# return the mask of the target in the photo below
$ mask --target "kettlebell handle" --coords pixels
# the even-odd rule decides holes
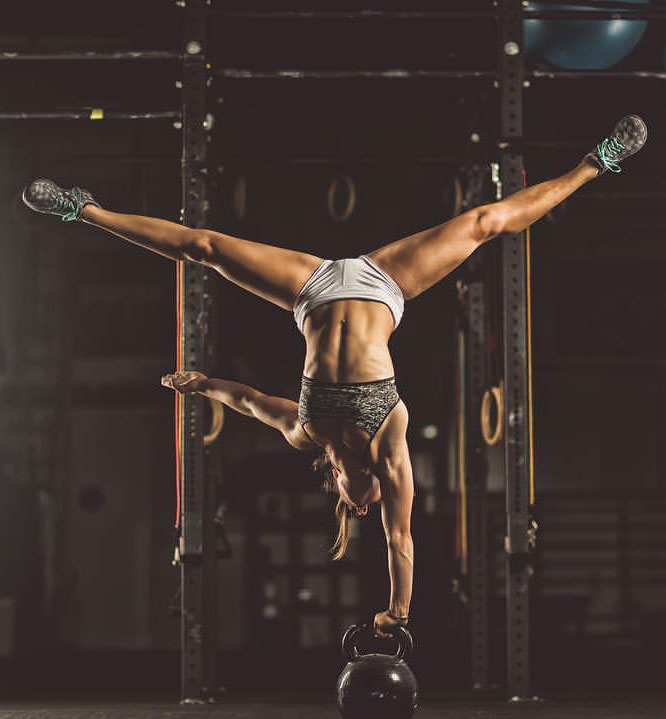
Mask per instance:
[[[359,653],[356,643],[359,636],[370,631],[372,627],[368,624],[353,625],[347,629],[343,637],[342,644],[342,652],[347,661],[352,661],[358,657]],[[398,649],[395,655],[396,659],[406,659],[412,654],[414,646],[412,635],[405,627],[399,625],[392,628],[390,632],[398,644]]]

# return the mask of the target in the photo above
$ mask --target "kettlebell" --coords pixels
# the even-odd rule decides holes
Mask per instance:
[[[342,643],[343,654],[348,662],[337,680],[337,703],[341,716],[345,719],[370,719],[375,716],[384,719],[408,719],[413,716],[418,706],[418,690],[416,678],[405,660],[413,650],[413,640],[409,631],[402,626],[395,627],[391,632],[398,643],[398,651],[394,654],[372,653],[360,654],[356,645],[359,636],[370,632],[369,624],[351,626],[345,633]]]

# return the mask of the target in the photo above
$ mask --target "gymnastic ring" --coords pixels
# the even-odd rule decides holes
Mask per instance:
[[[240,220],[244,219],[246,215],[247,205],[247,183],[246,178],[241,174],[236,181],[233,192],[233,206],[236,217]]]
[[[204,436],[203,440],[204,446],[209,446],[218,438],[223,428],[225,419],[224,406],[220,401],[209,398],[212,414],[210,432]]]
[[[346,222],[351,216],[355,209],[357,197],[356,186],[352,178],[348,175],[344,174],[340,174],[332,179],[329,185],[327,196],[327,205],[329,214],[334,221],[339,222]],[[338,212],[335,207],[335,199],[341,184],[345,185],[348,191],[348,197],[346,205],[342,211]]]
[[[456,217],[460,214],[462,210],[463,196],[462,184],[460,178],[456,176],[452,181],[453,187],[453,200],[452,217]]]
[[[503,381],[499,386],[495,386],[486,391],[484,394],[481,407],[481,427],[484,440],[488,446],[494,446],[499,442],[503,435],[504,424]],[[491,403],[494,399],[497,410],[497,420],[495,428],[493,433],[491,426]]]

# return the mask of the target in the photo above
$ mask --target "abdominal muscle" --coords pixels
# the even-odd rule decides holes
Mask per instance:
[[[308,377],[322,382],[341,383],[369,382],[394,376],[394,369],[388,346],[388,341],[394,325],[393,317],[388,307],[382,303],[368,300],[341,300],[328,303],[313,310],[306,319],[304,328],[307,347],[304,374]]]
[[[305,376],[321,382],[334,383],[351,383],[370,382],[395,376],[388,345],[388,340],[394,328],[393,315],[387,306],[379,302],[363,300],[341,300],[325,304],[312,311],[306,319],[304,328],[307,348],[304,370]],[[346,448],[356,455],[365,455],[369,440],[368,433],[352,423],[333,418],[321,417],[307,424],[308,435],[321,446],[337,447],[339,451]]]

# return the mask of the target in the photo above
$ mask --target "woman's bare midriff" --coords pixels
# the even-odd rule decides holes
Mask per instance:
[[[334,383],[350,383],[369,382],[394,376],[394,369],[387,343],[394,328],[393,315],[387,306],[380,302],[361,300],[342,300],[328,303],[317,308],[306,317],[304,329],[307,348],[304,373],[307,377],[323,382]],[[328,449],[329,455],[337,467],[344,466],[347,473],[357,475],[359,469],[367,463],[368,436],[365,431],[352,423],[333,418],[318,418],[307,424],[308,435],[319,445]]]
[[[390,309],[381,302],[361,300],[342,300],[321,305],[307,316],[304,328],[307,348],[304,372],[306,376],[322,382],[335,383],[348,383],[369,382],[394,376],[394,369],[388,347],[388,340],[394,328],[394,321]],[[328,448],[335,459],[345,465],[356,462],[352,457],[357,456],[365,464],[368,439],[367,433],[354,424],[333,418],[319,418],[308,424],[308,433],[315,442]],[[344,457],[350,451],[352,456]]]
[[[304,370],[306,376],[322,382],[339,383],[369,382],[394,376],[394,370],[388,347],[388,341],[394,326],[393,317],[388,307],[380,302],[361,300],[342,300],[328,303],[315,309],[306,318],[304,329],[307,348]]]

